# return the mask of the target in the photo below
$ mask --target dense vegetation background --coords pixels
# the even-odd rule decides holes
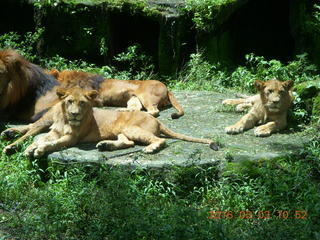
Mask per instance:
[[[206,168],[195,166],[175,169],[169,174],[137,169],[129,170],[103,165],[64,165],[48,162],[44,159],[30,161],[23,156],[23,150],[30,143],[31,139],[22,147],[21,151],[9,157],[2,154],[0,160],[0,239],[155,239],[320,239],[320,153],[319,118],[306,107],[303,97],[296,92],[295,103],[290,116],[292,126],[309,131],[313,136],[300,153],[276,159],[263,159],[253,162],[227,163],[223,172],[214,167]],[[300,54],[292,61],[284,62],[274,59],[268,60],[264,57],[249,53],[245,57],[246,64],[231,68],[218,63],[213,64],[206,60],[201,51],[190,54],[189,60],[179,72],[169,76],[158,76],[150,56],[137,45],[133,45],[114,57],[115,65],[98,65],[80,60],[69,60],[58,55],[50,58],[38,58],[35,49],[43,28],[36,31],[21,35],[12,31],[0,36],[0,48],[14,47],[29,60],[49,69],[78,69],[101,74],[108,78],[133,79],[160,79],[168,84],[171,89],[222,91],[228,87],[243,92],[254,92],[252,85],[254,80],[276,78],[284,80],[294,79],[295,83],[317,82],[319,71],[317,66],[310,63],[307,54]],[[214,5],[212,0],[204,1],[189,0],[187,5],[188,9],[196,9],[194,16],[195,27],[206,27],[206,21],[212,21],[210,14],[219,4]],[[315,11],[313,24],[318,24],[319,14]],[[8,142],[0,141],[0,152]],[[229,1],[214,1],[222,4]],[[54,4],[58,1],[45,1]]]

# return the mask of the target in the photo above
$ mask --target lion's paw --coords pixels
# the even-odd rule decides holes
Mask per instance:
[[[158,151],[158,148],[154,146],[148,145],[150,146],[145,147],[143,150],[144,153],[150,154],[154,153]]]
[[[30,158],[34,157],[34,153],[37,148],[37,145],[36,144],[32,144],[28,146],[24,152],[24,154],[25,156]]]
[[[143,149],[143,152],[146,153],[150,154],[158,152],[159,150],[165,146],[165,144],[166,144],[164,139],[161,139],[157,141],[151,144],[150,144]]]
[[[254,131],[255,136],[260,137],[267,137],[271,135],[271,130],[268,128],[264,126],[261,126],[257,127]]]
[[[250,103],[241,103],[243,104],[238,104],[235,109],[237,113],[238,112],[244,112],[246,111],[254,105]]]
[[[96,146],[96,149],[97,147],[99,151],[110,151],[114,150],[114,145],[111,143],[107,141],[103,141],[99,142]]]
[[[11,129],[8,129],[2,132],[1,134],[1,138],[8,140],[10,140],[16,137],[18,133],[18,131],[17,131],[13,128],[9,128]]]
[[[44,155],[45,152],[44,149],[40,148],[37,148],[34,152],[34,157],[37,158],[38,158]]]
[[[242,126],[233,125],[225,128],[225,132],[228,134],[236,134],[241,133],[245,130],[244,129]]]
[[[7,155],[11,155],[16,152],[17,146],[12,144],[11,144],[7,146],[3,149],[3,153]]]

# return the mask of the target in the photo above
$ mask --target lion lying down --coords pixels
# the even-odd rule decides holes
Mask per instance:
[[[92,107],[94,99],[98,96],[98,92],[94,90],[85,90],[78,87],[68,89],[62,88],[57,88],[57,94],[61,101],[49,110],[53,117],[53,123],[50,132],[41,137],[29,146],[25,151],[25,155],[31,157],[39,157],[48,152],[56,151],[64,147],[72,146],[79,142],[93,142],[100,141],[96,146],[100,151],[105,150],[112,150],[132,147],[137,142],[148,145],[143,150],[147,153],[153,153],[159,150],[165,143],[165,139],[159,137],[161,133],[167,136],[187,141],[209,144],[212,149],[218,150],[218,147],[212,140],[189,137],[172,131],[163,125],[159,120],[147,113],[139,111],[125,112],[114,111],[94,108]]]
[[[144,109],[153,116],[159,116],[159,109],[170,106],[172,106],[178,111],[171,114],[172,119],[176,119],[184,115],[184,111],[173,94],[173,93],[169,91],[165,84],[157,80],[131,80],[109,79],[105,79],[99,82],[99,88],[93,88],[99,90],[99,100],[103,106],[125,107],[129,110],[142,110]],[[66,87],[71,87],[75,86],[74,79],[83,79],[83,81],[77,81],[77,85],[81,87],[87,85],[86,79],[91,79],[98,75],[80,71],[70,70],[64,70],[60,72],[54,69],[48,73],[53,76]]]
[[[160,108],[172,105],[177,111],[170,116],[173,118],[178,118],[184,115],[183,109],[179,104],[174,96],[167,88],[164,84],[159,81],[153,80],[144,80],[146,81],[131,80],[105,79],[98,75],[80,71],[70,70],[65,70],[60,72],[56,70],[49,71],[46,71],[47,75],[53,77],[57,84],[65,88],[70,88],[77,86],[87,89],[99,90],[99,96],[95,98],[97,105],[125,107],[131,111],[146,109],[149,114],[156,116],[159,114],[159,108]],[[11,139],[18,133],[24,135],[13,143],[5,147],[3,153],[10,154],[14,153],[18,145],[27,138],[48,130],[52,123],[52,117],[50,112],[48,112],[40,118],[32,124],[7,129],[1,133],[1,136],[7,139]],[[41,97],[39,102],[45,102],[51,106],[53,106],[59,100],[55,92],[57,85],[54,89],[50,90],[50,96]],[[0,75],[0,84],[1,82],[1,73]],[[47,111],[50,108],[46,107]],[[41,113],[46,113],[42,111]]]
[[[226,133],[231,134],[237,134],[252,128],[257,125],[263,124],[256,128],[254,132],[255,136],[264,137],[269,136],[273,133],[285,128],[287,124],[287,111],[291,104],[293,99],[292,94],[293,80],[282,82],[274,79],[264,82],[258,80],[255,82],[255,86],[258,90],[259,94],[246,98],[238,99],[228,99],[223,101],[223,104],[238,105],[236,110],[242,110],[247,107],[252,107],[251,110],[236,123],[225,128]]]

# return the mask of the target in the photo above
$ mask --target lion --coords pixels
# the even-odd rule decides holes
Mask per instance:
[[[41,157],[46,153],[58,150],[64,147],[72,146],[79,142],[95,142],[99,141],[96,146],[100,151],[122,149],[132,147],[138,142],[147,145],[143,150],[146,153],[154,153],[160,150],[165,144],[165,139],[160,137],[161,133],[172,138],[199,143],[208,144],[213,150],[218,150],[218,145],[211,140],[191,137],[176,133],[168,128],[156,118],[146,112],[138,111],[129,111],[125,112],[109,110],[98,108],[93,108],[93,101],[100,94],[95,90],[89,90],[76,87],[66,89],[61,87],[56,90],[58,96],[61,101],[53,107],[50,111],[53,117],[53,123],[50,132],[41,137],[30,145],[25,151],[25,155],[29,157]]]
[[[38,66],[29,62],[15,50],[11,49],[6,49],[4,50],[0,50],[0,113],[1,111],[0,120],[18,120],[28,122],[33,122],[38,119],[55,104],[60,101],[59,100],[54,90],[60,85],[64,85],[70,87],[77,85],[85,88],[98,90],[102,81],[104,78],[100,76],[74,76],[73,82],[66,79],[66,83],[57,81],[54,75]]]
[[[163,108],[171,105],[178,111],[171,114],[172,119],[178,118],[184,115],[184,110],[177,101],[173,93],[168,90],[165,84],[157,80],[130,80],[108,79],[104,79],[99,85],[99,97],[103,106],[125,107],[129,110],[140,110],[144,109],[153,116],[159,116],[159,108]],[[85,79],[89,77],[94,78],[95,74],[72,70],[65,70],[60,72],[54,69],[50,73],[57,78],[59,82],[72,86],[73,80],[76,76],[81,76]]]
[[[0,52],[0,86],[6,86],[0,89],[0,104],[2,98],[6,100],[9,96],[5,90],[2,95],[1,89],[7,87],[18,92],[19,86],[24,86],[24,89],[30,89],[21,97],[19,101],[24,108],[21,110],[13,105],[3,110],[4,114],[14,112],[13,116],[17,116],[25,110],[31,113],[27,116],[24,115],[17,119],[35,123],[33,124],[10,128],[2,132],[1,136],[9,140],[13,138],[18,134],[23,134],[23,136],[11,144],[5,147],[3,151],[7,154],[14,153],[18,144],[22,142],[27,138],[45,131],[49,128],[52,123],[52,115],[49,113],[43,116],[49,109],[59,101],[55,91],[57,87],[62,86],[66,88],[71,88],[75,86],[99,91],[99,95],[96,99],[96,106],[108,105],[115,106],[128,106],[129,110],[141,110],[144,106],[151,115],[157,115],[159,112],[158,107],[165,107],[171,104],[179,111],[172,114],[172,118],[177,118],[183,116],[184,112],[174,96],[166,87],[163,83],[155,80],[149,80],[143,81],[133,80],[129,81],[113,79],[106,79],[99,75],[73,70],[65,70],[60,72],[55,69],[51,70],[45,70],[31,63],[26,60],[14,50],[4,50]],[[24,72],[24,69],[20,70],[17,66],[30,66],[39,72],[32,74],[27,78],[22,74],[13,86],[5,84],[3,84],[11,79],[5,76],[1,82],[1,53],[15,56],[10,59],[10,65],[14,65],[18,69],[11,69],[12,74],[15,72]],[[31,102],[28,100],[33,92],[37,93],[39,87],[39,92],[36,98]],[[51,82],[52,87],[46,87]],[[49,89],[45,92],[40,90]],[[23,65],[18,63],[23,61]],[[30,103],[27,107],[25,103]]]
[[[223,105],[236,105],[236,109],[235,107],[236,112],[243,112],[249,109],[253,106],[255,102],[259,101],[260,97],[260,95],[258,94],[251,96],[244,95],[240,94],[235,95],[240,98],[232,99],[227,99],[222,102]]]
[[[274,79],[264,82],[259,80],[255,81],[255,86],[259,93],[259,94],[251,97],[242,99],[228,99],[224,101],[224,104],[243,104],[251,107],[251,110],[236,123],[225,128],[226,133],[231,134],[237,134],[252,128],[257,125],[261,125],[254,130],[255,137],[264,137],[269,136],[273,133],[284,129],[287,125],[287,112],[293,100],[292,91],[293,81],[289,80],[284,82]]]
[[[0,118],[3,120],[21,120],[29,122],[42,112],[49,108],[58,100],[54,93],[50,91],[60,84],[55,78],[50,75],[45,73],[42,68],[29,62],[14,50],[10,49],[0,50],[0,110],[1,114]]]

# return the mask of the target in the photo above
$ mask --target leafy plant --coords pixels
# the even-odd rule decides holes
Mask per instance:
[[[212,30],[216,23],[218,15],[222,9],[232,3],[237,2],[234,0],[186,0],[186,3],[185,10],[190,13],[194,15],[192,19],[194,23],[196,28],[201,30],[208,31]]]
[[[34,48],[44,30],[43,28],[39,28],[34,32],[28,32],[23,36],[22,36],[15,32],[11,32],[1,35],[0,36],[0,48],[4,49],[9,48],[15,49],[17,50],[24,56],[31,61],[35,61],[36,59]]]
[[[178,80],[168,79],[169,85],[173,88],[177,89],[194,90],[214,90],[221,91],[224,86],[224,82],[227,77],[227,74],[219,64],[213,65],[206,61],[203,57],[201,53],[190,54],[190,61],[186,65],[182,71],[178,75]]]
[[[152,58],[141,51],[141,47],[138,45],[133,45],[128,47],[126,51],[118,54],[118,55],[114,57],[114,59],[117,64],[119,71],[118,75],[122,76],[121,79],[123,79],[123,76],[127,76],[124,79],[150,79],[153,74],[154,66],[152,63]]]

